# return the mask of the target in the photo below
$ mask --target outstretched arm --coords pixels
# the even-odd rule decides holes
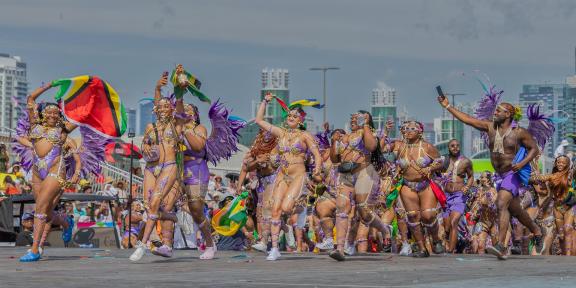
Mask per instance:
[[[442,107],[452,114],[456,118],[464,123],[473,127],[481,131],[488,131],[491,122],[478,119],[458,110],[455,107],[451,106],[447,98],[439,96],[438,100]]]
[[[266,94],[264,101],[262,101],[257,112],[255,123],[265,130],[268,131],[274,135],[274,136],[279,137],[282,135],[282,130],[279,128],[271,124],[264,120],[264,116],[266,109],[266,105],[272,100],[273,96],[270,94]]]

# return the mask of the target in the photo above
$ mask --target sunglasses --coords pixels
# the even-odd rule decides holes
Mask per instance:
[[[414,127],[405,127],[401,129],[404,131],[409,131],[416,132],[420,131],[420,128]]]

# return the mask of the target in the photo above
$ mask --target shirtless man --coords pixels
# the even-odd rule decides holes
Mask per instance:
[[[460,144],[458,140],[452,139],[448,144],[449,153],[446,168],[442,174],[442,183],[447,196],[447,206],[443,214],[445,229],[449,234],[449,242],[447,252],[454,253],[458,240],[458,227],[461,216],[465,213],[466,203],[465,198],[468,191],[474,183],[472,163],[469,159],[461,155],[460,150]]]
[[[518,191],[521,184],[519,176],[516,172],[526,165],[537,156],[538,152],[537,144],[530,133],[526,129],[519,127],[513,127],[512,123],[515,112],[515,107],[508,103],[502,103],[498,105],[494,113],[492,121],[477,119],[452,107],[446,97],[439,95],[438,102],[449,112],[462,122],[488,134],[491,163],[497,174],[497,188],[498,192],[497,203],[499,230],[498,243],[492,247],[488,247],[487,251],[502,260],[507,259],[505,238],[507,233],[511,215],[515,217],[533,233],[538,253],[542,250],[542,232],[538,226],[522,208]],[[526,157],[518,163],[512,163],[520,146],[524,147],[527,151]]]

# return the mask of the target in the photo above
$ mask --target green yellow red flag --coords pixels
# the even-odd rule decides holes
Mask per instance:
[[[127,117],[125,109],[121,100],[117,92],[105,81],[96,76],[83,75],[75,77],[56,80],[51,83],[53,87],[59,86],[59,89],[55,97],[68,121],[78,125],[87,127],[96,132],[106,137],[114,138],[122,136],[126,130],[127,124]]]

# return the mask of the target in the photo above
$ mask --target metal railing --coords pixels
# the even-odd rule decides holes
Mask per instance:
[[[106,184],[114,184],[120,181],[125,182],[125,190],[128,191],[129,190],[130,172],[124,170],[109,164],[110,163],[102,162],[101,165],[102,169],[101,176],[97,177],[98,176],[91,175],[88,180],[91,182],[92,188],[94,192],[104,192]],[[135,187],[135,193],[134,197],[138,199],[142,199],[143,195],[143,178],[136,175],[132,175],[132,182]],[[124,195],[119,195],[120,198]],[[128,197],[125,194],[124,197]]]
[[[15,130],[5,127],[0,127],[0,143],[2,143],[6,144],[7,147],[9,147],[11,143],[11,141],[16,132]]]

